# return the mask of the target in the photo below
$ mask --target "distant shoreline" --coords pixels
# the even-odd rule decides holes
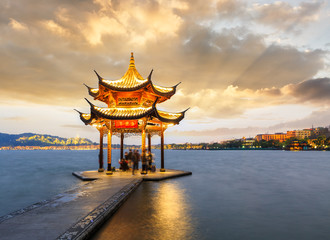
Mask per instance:
[[[87,145],[85,146],[20,146],[10,147],[8,146],[4,147],[0,147],[0,151],[15,151],[22,150],[26,151],[39,150],[44,150],[42,151],[49,150],[83,150],[81,151],[88,150],[99,150],[99,145]],[[314,149],[292,150],[287,149],[265,148],[237,148],[215,149],[198,149],[189,148],[185,149],[164,149],[167,150],[184,150],[188,151],[192,150],[207,151],[228,151],[232,150],[247,151],[264,151],[268,150],[287,151],[330,151],[330,149]],[[123,149],[139,149],[139,146],[128,146],[130,147],[126,147]],[[121,148],[116,147],[112,147],[112,149],[116,149],[118,150]],[[160,148],[151,148],[154,150]]]

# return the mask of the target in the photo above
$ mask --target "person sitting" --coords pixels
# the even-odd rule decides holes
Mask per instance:
[[[147,155],[147,165],[148,163],[147,168],[149,170],[151,170],[152,166],[153,158],[152,159],[152,154],[149,152]]]
[[[123,159],[119,161],[120,166],[120,170],[125,171],[127,171],[129,169],[128,165],[128,161],[124,159]]]
[[[132,156],[133,167],[132,168],[132,175],[135,175],[135,170],[138,170],[138,156],[135,151],[134,154]]]
[[[123,172],[124,171],[125,171],[129,170],[128,161],[124,159],[122,163]]]

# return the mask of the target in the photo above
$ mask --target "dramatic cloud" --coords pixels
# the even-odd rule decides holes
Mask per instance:
[[[179,130],[169,131],[166,135],[172,138],[184,136],[186,138],[190,139],[197,143],[199,138],[199,142],[205,141],[209,142],[210,140],[215,141],[226,139],[231,139],[244,137],[254,137],[258,134],[263,133],[268,133],[285,132],[289,130],[300,129],[322,126],[326,127],[330,126],[330,108],[326,108],[326,109],[315,111],[305,117],[298,119],[284,122],[266,127],[260,126],[239,127],[225,128],[219,128],[207,130],[199,130],[177,131]]]
[[[98,81],[92,70],[97,70],[104,78],[119,79],[127,69],[131,50],[134,52],[138,71],[145,77],[154,69],[153,81],[159,85],[171,86],[181,81],[178,93],[167,103],[160,105],[166,109],[180,111],[190,106],[187,116],[193,120],[241,118],[247,110],[279,105],[305,103],[318,108],[329,103],[327,96],[328,88],[328,78],[309,80],[321,76],[320,73],[329,74],[328,52],[323,39],[316,47],[284,44],[276,39],[289,38],[295,43],[292,32],[302,31],[303,26],[305,36],[315,34],[319,21],[326,22],[330,19],[325,13],[328,6],[325,1],[302,2],[295,4],[282,2],[254,3],[247,1],[238,1],[220,0],[207,2],[199,0],[161,0],[139,1],[132,0],[114,1],[102,0],[86,1],[71,1],[57,0],[46,2],[39,0],[27,0],[7,1],[0,1],[0,64],[1,97],[9,101],[21,101],[27,104],[41,104],[49,106],[65,106],[69,108],[89,109],[82,99],[88,95],[83,83],[96,87]],[[319,40],[317,33],[314,37]]]
[[[242,1],[232,0],[219,0],[217,3],[217,11],[221,18],[230,18],[228,19],[237,18],[244,18],[245,15],[247,15],[247,5],[246,3]]]
[[[286,32],[297,31],[311,22],[318,20],[321,8],[325,5],[324,1],[305,2],[301,2],[298,6],[293,6],[285,2],[278,1],[270,4],[255,4],[254,9],[256,12],[256,20],[264,24],[269,25]]]
[[[2,16],[8,16],[8,24],[3,26],[4,32],[0,49],[3,64],[1,68],[3,85],[2,93],[8,97],[8,92],[16,92],[21,99],[38,102],[42,99],[45,103],[64,104],[78,97],[81,92],[80,83],[91,80],[91,70],[95,68],[104,75],[118,79],[127,66],[128,57],[131,50],[136,52],[137,66],[142,66],[148,73],[153,66],[156,74],[160,70],[157,80],[164,85],[172,85],[179,81],[190,83],[182,86],[189,92],[205,88],[224,88],[231,84],[246,88],[280,87],[290,83],[295,83],[311,78],[325,66],[323,60],[325,52],[321,50],[301,51],[293,47],[277,45],[267,46],[263,40],[264,36],[256,34],[244,27],[224,28],[216,33],[211,27],[202,25],[198,22],[180,15],[184,12],[193,16],[206,13],[212,9],[208,4],[202,12],[195,9],[198,3],[178,2],[165,3],[153,1],[136,4],[132,1],[111,2],[98,0],[91,4],[76,4],[59,1],[56,8],[54,3],[47,7],[42,4],[44,13],[35,13],[35,9],[29,9],[31,15],[23,14],[23,9],[10,2]],[[236,15],[236,9],[241,4],[233,2],[219,1],[217,7]],[[34,7],[38,1],[33,1]]]
[[[298,84],[291,84],[287,86],[283,89],[283,92],[287,92],[287,94],[289,94],[297,98],[301,102],[308,102],[322,104],[329,104],[330,102],[330,79],[328,78],[320,78],[318,79],[313,79],[302,82]]]
[[[270,128],[273,129],[286,129],[291,130],[296,129],[311,128],[312,126],[316,127],[321,126],[326,127],[330,126],[330,120],[329,122],[330,116],[330,107],[326,107],[320,110],[314,111],[310,114],[304,118],[299,119],[292,121],[285,122],[271,126]]]
[[[181,90],[180,90],[172,101],[161,105],[170,110],[173,102],[175,106],[192,106],[192,109],[188,113],[190,117],[194,119],[213,118],[232,118],[242,116],[247,110],[275,106],[294,104],[304,105],[314,107],[319,107],[330,106],[330,78],[322,78],[320,79],[312,79],[300,82],[296,84],[289,84],[279,88],[274,87],[270,88],[261,88],[256,90],[248,88],[243,88],[231,85],[223,89],[203,89],[197,92],[185,93]]]

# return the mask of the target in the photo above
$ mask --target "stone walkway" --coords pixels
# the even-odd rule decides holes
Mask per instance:
[[[192,174],[189,172],[174,170],[166,170],[166,172],[159,172],[142,175],[138,173],[132,176],[131,172],[116,172],[112,175],[108,175],[95,171],[77,172],[73,174],[85,180],[98,179],[95,181],[88,182],[82,186],[75,189],[56,196],[52,199],[40,202],[7,215],[0,217],[0,236],[1,240],[22,240],[31,239],[35,240],[60,239],[85,239],[93,233],[97,227],[110,217],[139,185],[144,180],[155,181]]]

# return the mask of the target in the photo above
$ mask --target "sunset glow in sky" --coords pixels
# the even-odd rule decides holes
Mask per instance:
[[[171,87],[181,81],[177,93],[168,101],[159,105],[158,109],[174,112],[191,107],[180,125],[167,129],[165,137],[165,143],[218,141],[235,137],[253,137],[258,133],[274,133],[288,130],[330,125],[330,3],[326,1],[250,1],[228,0],[207,1],[203,0],[150,0],[146,1],[120,0],[54,0],[50,1],[34,0],[0,0],[0,97],[0,132],[9,133],[33,132],[68,137],[80,136],[98,141],[98,132],[90,126],[84,126],[74,108],[89,113],[89,106],[83,98],[91,99],[83,82],[92,87],[99,87],[94,68],[103,78],[117,80],[127,71],[131,52],[134,52],[136,68],[145,79],[153,68],[153,82],[158,85]],[[139,139],[133,138],[125,143],[140,143]],[[103,102],[92,101],[95,105],[103,107]],[[120,139],[114,138],[114,143],[118,143]]]

